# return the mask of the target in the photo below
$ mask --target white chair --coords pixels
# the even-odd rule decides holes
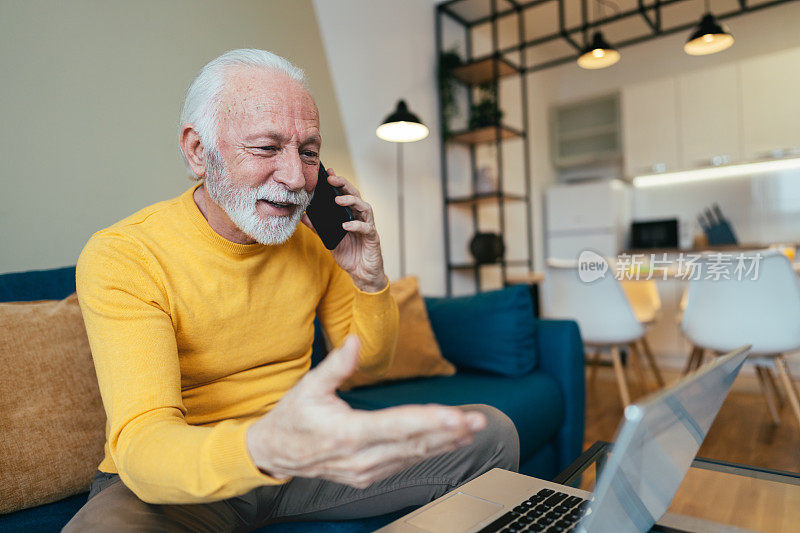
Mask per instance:
[[[575,320],[579,326],[582,338],[585,344],[596,349],[595,356],[599,355],[599,350],[609,350],[623,406],[630,404],[630,395],[624,369],[620,355],[620,347],[629,347],[630,358],[644,386],[646,382],[635,343],[644,336],[644,327],[637,319],[618,281],[610,268],[601,278],[590,282],[584,282],[579,278],[577,261],[549,259],[543,289],[544,315],[550,318],[563,318]]]
[[[654,325],[660,314],[661,302],[656,281],[651,279],[621,280],[620,284],[630,304],[637,319],[647,330],[650,326]],[[665,384],[663,377],[652,353],[645,333],[639,341],[643,352],[652,369],[658,386],[662,388]]]
[[[684,311],[681,328],[698,353],[690,361],[690,367],[699,367],[706,349],[720,355],[747,343],[753,346],[748,362],[754,364],[757,376],[771,415],[776,424],[780,422],[775,402],[782,403],[771,369],[777,370],[798,421],[800,423],[800,402],[784,354],[800,349],[800,284],[787,258],[778,251],[770,250],[743,254],[745,265],[757,264],[757,272],[752,271],[747,275],[734,275],[737,254],[733,255],[734,264],[729,267],[729,279],[710,277],[714,254],[705,255],[698,263],[699,272],[695,272],[689,284],[687,307]]]

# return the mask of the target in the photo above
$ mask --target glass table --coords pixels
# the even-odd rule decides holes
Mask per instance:
[[[800,531],[800,473],[773,470],[709,459],[695,458],[666,514],[652,531],[701,531],[706,532],[727,531],[791,532]],[[592,492],[598,474],[602,469],[611,450],[612,443],[597,441],[552,481]]]

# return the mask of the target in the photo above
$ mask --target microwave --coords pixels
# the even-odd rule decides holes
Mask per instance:
[[[666,248],[677,249],[679,245],[678,219],[675,218],[671,219],[646,221],[634,221],[631,226],[631,249],[649,249]]]

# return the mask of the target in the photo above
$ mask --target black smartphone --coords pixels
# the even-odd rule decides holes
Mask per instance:
[[[334,201],[335,197],[346,194],[328,182],[328,173],[320,161],[317,182],[312,200],[306,212],[318,235],[327,249],[332,250],[338,245],[348,232],[342,227],[342,223],[354,220],[351,209],[346,206],[341,206]]]

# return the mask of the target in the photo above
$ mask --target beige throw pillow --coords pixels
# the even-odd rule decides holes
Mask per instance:
[[[348,390],[352,388],[374,384],[382,382],[416,377],[441,376],[453,375],[457,369],[443,357],[432,330],[423,299],[419,292],[418,279],[414,277],[406,277],[391,283],[390,290],[398,306],[399,312],[399,325],[397,346],[392,364],[387,372],[380,376],[371,376],[358,371],[341,386],[339,390]]]
[[[76,294],[61,301],[0,303],[0,514],[51,502],[87,490],[103,454],[105,417],[89,346]]]

